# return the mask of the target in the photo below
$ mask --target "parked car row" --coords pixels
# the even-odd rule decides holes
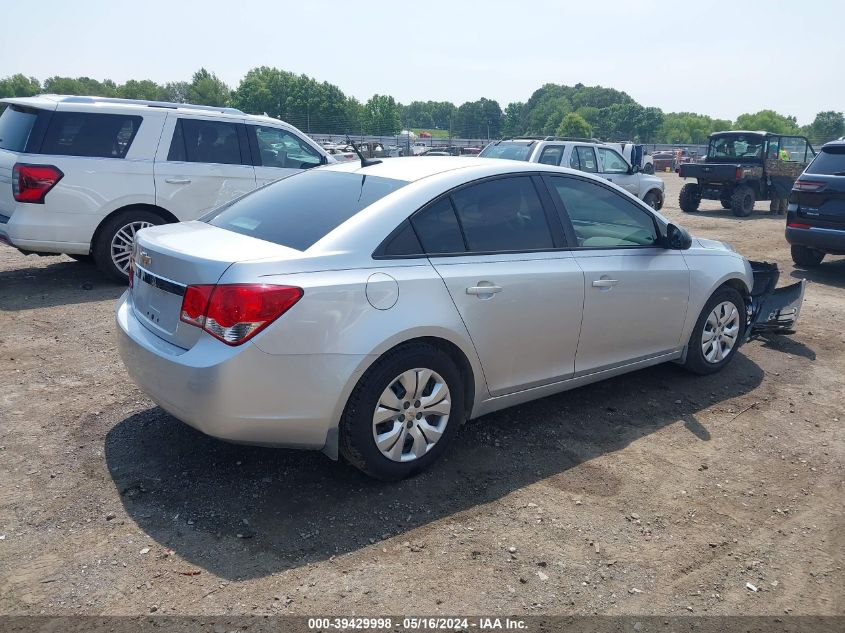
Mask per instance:
[[[113,277],[127,276],[129,287],[116,306],[119,349],[130,376],[166,411],[203,432],[229,441],[319,450],[346,460],[374,477],[393,481],[422,471],[441,456],[465,419],[669,360],[701,375],[723,370],[753,332],[791,332],[801,311],[804,281],[776,290],[777,266],[749,261],[722,242],[694,238],[658,213],[664,191],[612,147],[587,141],[515,139],[489,145],[478,157],[426,156],[381,160],[369,146],[357,161],[336,162],[325,150],[287,123],[226,109],[148,102],[56,96],[7,100],[0,125],[0,238],[26,252],[89,254]]]

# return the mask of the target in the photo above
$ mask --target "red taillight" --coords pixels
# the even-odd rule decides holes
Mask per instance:
[[[741,167],[737,167],[735,173],[735,180],[739,181],[743,179],[743,168]]]
[[[202,328],[205,323],[205,318],[211,295],[215,287],[214,285],[187,286],[183,299],[180,315],[180,320],[186,323]]]
[[[793,222],[788,222],[787,225],[789,228],[804,229],[810,229],[811,225],[809,224]]]
[[[303,296],[303,290],[297,287],[257,284],[216,285],[188,286],[184,295],[180,318],[183,322],[200,327],[220,340],[230,345],[238,345],[248,340],[292,307]]]
[[[821,191],[826,186],[826,182],[812,181],[798,180],[793,184],[793,189],[795,190],[807,192],[814,192]]]
[[[12,188],[15,201],[42,204],[46,195],[62,178],[64,174],[57,167],[46,165],[15,164],[13,168]]]

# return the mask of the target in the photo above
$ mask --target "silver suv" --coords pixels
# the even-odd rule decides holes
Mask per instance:
[[[665,185],[659,177],[642,173],[637,165],[632,165],[612,146],[593,139],[548,136],[546,137],[531,137],[507,138],[491,143],[480,152],[481,157],[517,160],[566,167],[595,174],[615,184],[641,200],[656,210],[660,210],[663,206]]]

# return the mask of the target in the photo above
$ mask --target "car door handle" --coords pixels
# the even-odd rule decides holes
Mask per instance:
[[[488,285],[474,286],[466,288],[466,293],[469,295],[490,295],[501,292],[503,289],[502,287],[490,284],[492,285]]]
[[[611,288],[620,282],[619,280],[606,278],[601,278],[592,282],[592,287],[603,288]]]
[[[190,184],[192,180],[185,178],[167,178],[166,177],[165,182],[171,184]]]

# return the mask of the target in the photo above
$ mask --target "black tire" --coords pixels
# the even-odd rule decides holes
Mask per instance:
[[[746,185],[741,185],[735,188],[731,196],[731,209],[734,215],[738,217],[747,217],[753,212],[755,200],[755,194],[752,188]]]
[[[679,205],[683,212],[692,213],[698,211],[701,200],[701,189],[699,185],[694,183],[687,183],[682,188],[679,195]]]
[[[662,206],[662,196],[655,191],[649,191],[643,199],[643,202],[652,208],[659,211]]]
[[[650,175],[655,173],[655,171],[653,163],[646,163],[643,168],[643,172]]]
[[[720,198],[720,203],[724,210],[731,210],[732,208],[732,203],[730,197],[724,197]]]
[[[687,370],[700,375],[710,374],[721,370],[734,358],[744,339],[746,324],[746,309],[743,297],[736,289],[724,285],[714,293],[705,305],[694,327],[688,343],[686,360],[683,365]],[[713,310],[720,304],[726,301],[732,303],[738,312],[739,327],[735,343],[728,353],[723,359],[717,362],[711,362],[706,359],[702,348],[703,340],[702,338],[707,320]]]
[[[464,398],[464,385],[459,371],[452,359],[443,351],[427,343],[411,343],[396,348],[377,361],[363,376],[351,394],[340,422],[339,451],[348,462],[374,478],[386,481],[397,481],[414,475],[426,469],[441,456],[454,436],[465,417]],[[431,369],[442,377],[448,387],[451,407],[444,431],[441,436],[425,454],[411,461],[394,461],[383,454],[376,444],[373,432],[373,416],[382,394],[401,373],[416,368]]]
[[[825,255],[825,253],[821,251],[800,245],[791,245],[791,255],[794,262],[798,265],[804,267],[811,267],[818,266],[822,261]]]
[[[112,243],[119,231],[131,223],[148,223],[154,225],[160,225],[166,223],[165,219],[156,213],[145,209],[133,209],[129,208],[108,219],[101,227],[92,250],[95,263],[101,272],[114,281],[124,283],[128,282],[128,273],[116,265],[112,258]]]
[[[93,263],[93,257],[89,254],[85,255],[81,254],[68,254],[67,256],[76,261],[82,263]]]

